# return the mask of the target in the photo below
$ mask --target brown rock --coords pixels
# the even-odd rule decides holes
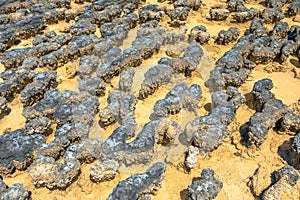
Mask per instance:
[[[260,167],[256,169],[256,170],[253,176],[251,177],[249,183],[248,181],[248,186],[249,186],[253,194],[254,194],[257,196],[259,196],[271,183],[271,172],[270,167],[266,166],[268,165],[264,163],[265,164],[260,165]]]

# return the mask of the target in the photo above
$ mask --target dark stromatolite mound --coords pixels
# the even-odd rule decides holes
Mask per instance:
[[[63,155],[68,147],[72,144],[77,143],[75,142],[80,142],[88,138],[89,132],[89,130],[87,126],[83,123],[80,122],[78,123],[65,124],[58,129],[56,131],[54,135],[55,136],[54,140],[47,144],[43,144],[39,150],[39,155],[47,156],[51,157],[55,159],[59,158],[59,156]]]
[[[229,69],[233,70],[237,70],[244,67],[244,61],[243,56],[236,50],[232,49],[228,51],[216,62],[216,65],[221,66],[223,66]]]
[[[58,35],[56,33],[55,31],[50,31],[48,32],[47,32],[43,34],[37,34],[34,38],[32,42],[33,45],[35,46],[42,43],[46,42],[50,42],[48,41],[51,40]]]
[[[255,38],[255,35],[251,33],[250,34],[242,36],[238,41],[233,47],[232,49],[236,50],[237,51],[245,58],[247,58],[248,57],[252,50],[252,43]]]
[[[229,86],[237,87],[241,86],[250,74],[250,70],[254,68],[256,64],[249,60],[244,58],[241,51],[247,50],[249,44],[247,41],[246,44],[237,45],[236,47],[228,51],[216,62],[216,66],[210,73],[210,78],[204,83],[210,90],[212,92],[220,91],[225,89]]]
[[[40,57],[49,53],[53,51],[54,51],[58,50],[61,46],[62,45],[58,43],[54,41],[55,42],[47,42],[41,43],[33,47],[31,56],[32,55],[37,56],[35,57]]]
[[[294,138],[292,145],[294,151],[299,155],[300,155],[300,133],[298,133]]]
[[[81,19],[74,24],[70,26],[68,31],[73,35],[71,36],[85,35],[92,34],[96,32],[96,26],[97,25],[93,24],[87,20],[85,20]]]
[[[282,120],[281,125],[280,131],[284,132],[288,132],[288,131],[296,133],[300,131],[300,115],[294,114],[296,113],[288,112],[289,113],[285,114]]]
[[[106,82],[110,82],[113,76],[119,75],[123,70],[129,67],[136,67],[140,65],[143,59],[148,59],[156,52],[160,49],[162,45],[173,44],[181,41],[185,38],[184,34],[180,32],[176,32],[168,33],[164,28],[160,27],[150,28],[152,27],[144,27],[137,30],[137,38],[132,42],[132,46],[124,50],[122,55],[110,56],[108,51],[104,54],[102,54],[102,59],[103,61],[103,56],[110,59],[105,61],[101,65],[97,67],[96,73],[98,77],[102,78]],[[106,54],[110,57],[105,56]]]
[[[122,71],[120,75],[119,86],[119,90],[121,90],[125,92],[130,92],[130,91],[132,87],[133,82],[133,78],[135,74],[135,71],[131,68],[126,68],[126,69]]]
[[[118,174],[119,164],[117,161],[113,160],[106,160],[102,161],[98,160],[90,169],[90,179],[94,182],[98,182],[109,181],[115,178],[116,175]]]
[[[120,124],[124,124],[128,121],[132,119],[135,119],[135,112],[134,114],[135,107],[137,103],[137,98],[132,94],[126,94],[126,93],[122,91],[118,91],[110,94],[107,99],[108,104],[104,109],[100,110],[99,114],[100,118],[100,124],[104,126],[110,125],[111,124],[117,121]]]
[[[174,3],[174,7],[189,7],[196,11],[197,10],[199,9],[202,3],[202,0],[176,0]]]
[[[151,20],[155,20],[160,21],[165,15],[166,7],[155,4],[151,4],[140,8],[139,11],[139,17],[140,23],[144,23]]]
[[[268,133],[269,129],[274,128],[276,124],[277,121],[284,116],[284,114],[288,112],[288,107],[283,104],[281,100],[271,99],[264,104],[264,108],[261,112],[257,112],[252,116],[251,117],[249,121],[249,128],[248,135],[250,144],[256,144],[254,145],[259,146],[266,140]]]
[[[30,56],[30,55],[32,48],[33,47],[28,47],[24,48],[18,48],[6,51],[3,55],[1,59],[1,63],[3,64],[6,69],[9,69],[17,67],[21,64],[26,57]]]
[[[44,25],[44,20],[42,16],[31,16],[33,17],[29,17],[22,20],[17,21],[11,24],[12,25],[11,30],[15,31],[17,37],[19,38],[26,39],[32,36],[33,36],[41,31]]]
[[[202,96],[202,91],[199,85],[195,84],[194,84],[189,87],[188,86],[186,82],[181,82],[176,85],[170,92],[168,92],[164,99],[158,100],[155,104],[153,110],[154,112],[151,114],[150,119],[153,120],[161,118],[167,117],[168,114],[175,114],[179,112],[180,112],[180,110],[184,108],[191,112],[197,113],[198,104]]]
[[[190,184],[188,188],[189,194],[189,200],[211,200],[216,198],[218,194],[221,190],[223,186],[223,183],[215,178],[215,173],[213,170],[209,169],[203,169],[201,173],[201,176],[199,180],[197,180],[193,181],[191,185]]]
[[[241,23],[243,23],[251,20],[255,18],[255,17],[259,17],[260,13],[260,10],[256,8],[249,8],[251,9],[246,9],[246,11],[243,11],[235,13],[234,17],[236,21],[236,22]]]
[[[237,40],[240,34],[240,30],[237,28],[229,28],[227,31],[223,30],[221,30],[218,34],[218,38],[216,39],[216,43],[222,45],[220,44],[225,45],[226,45],[231,42]]]
[[[78,73],[81,79],[86,78],[92,77],[91,76],[94,71],[95,72],[96,67],[99,65],[100,61],[98,56],[92,55],[88,55],[80,58],[79,68]]]
[[[296,169],[289,165],[285,166],[274,173],[274,177],[275,179],[273,184],[262,193],[261,197],[263,200],[276,199],[281,199],[281,195],[285,192],[285,195],[289,195],[289,191],[293,189],[293,186],[295,186],[300,178],[300,174]]]
[[[86,93],[76,93],[69,101],[61,103],[56,110],[53,115],[56,122],[60,125],[68,123],[71,123],[82,122],[89,126],[92,126],[94,119],[94,117],[97,112],[99,105],[99,101],[97,97],[95,96],[90,96]]]
[[[145,173],[141,174],[137,174],[132,176],[127,179],[122,181],[115,187],[113,191],[108,198],[108,200],[133,200],[137,199],[142,198],[145,196],[143,195],[151,194],[154,190],[156,191],[160,187],[160,183],[164,177],[164,175],[166,168],[166,164],[161,162],[158,162],[151,166]]]
[[[161,85],[168,83],[171,79],[174,72],[174,70],[171,66],[162,64],[159,64],[149,69],[144,75],[145,78],[141,86],[141,88],[139,91],[139,97],[140,99],[144,99],[155,92]]]
[[[81,163],[89,163],[100,157],[101,146],[101,142],[97,139],[86,139],[78,143],[70,146],[66,151],[63,158],[64,161],[63,164],[54,160],[54,158],[46,156],[41,156],[35,161],[31,165],[28,169],[29,174],[34,185],[38,187],[45,186],[50,189],[54,189],[59,188],[63,189],[69,186],[80,173]]]
[[[287,22],[277,22],[274,27],[272,33],[273,36],[277,36],[281,38],[285,38],[288,34],[289,30],[289,26]]]
[[[15,94],[20,92],[25,86],[33,80],[37,73],[37,72],[28,68],[22,66],[15,69],[8,70],[3,72],[0,76],[4,81],[0,84],[0,94],[7,99],[12,98]]]
[[[51,124],[51,120],[49,118],[45,117],[38,117],[27,121],[25,125],[25,133],[26,135],[37,134],[45,134],[50,133],[47,131],[51,130],[50,128]]]
[[[13,172],[15,168],[20,170],[24,170],[29,166],[33,159],[33,155],[34,151],[38,149],[46,140],[44,136],[39,134],[27,135],[24,134],[24,130],[20,129],[0,136],[0,174],[8,174]]]
[[[78,87],[80,91],[84,91],[89,93],[90,95],[97,96],[103,96],[105,95],[105,91],[106,87],[104,82],[101,78],[95,77],[96,78],[92,78],[82,79],[79,84],[79,87]]]
[[[275,127],[277,121],[281,119],[289,110],[287,106],[280,100],[275,99],[275,96],[270,90],[274,87],[272,81],[269,79],[263,79],[256,82],[253,88],[252,93],[254,101],[254,106],[257,112],[250,118],[248,125],[248,133],[247,133],[250,144],[254,144],[259,147],[265,140],[267,138],[268,130]]]
[[[194,42],[192,42],[186,49],[182,57],[175,58],[169,59],[171,58],[161,58],[158,62],[158,64],[170,65],[173,69],[179,73],[183,73],[186,76],[191,76],[191,73],[196,70],[197,67],[200,62],[201,59],[204,54],[204,52],[202,48],[198,43]]]
[[[184,42],[180,42],[178,43],[173,45],[167,46],[166,55],[172,58],[177,58],[181,56],[184,51],[185,51],[188,44],[189,43]]]
[[[288,41],[284,42],[281,50],[280,57],[281,62],[283,62],[287,60],[290,55],[296,55],[298,47],[300,46],[296,40],[296,42],[292,40],[286,40]]]
[[[212,109],[208,115],[198,117],[194,120],[190,122],[186,125],[184,133],[185,133],[186,141],[188,143],[199,148],[199,153],[203,156],[209,153],[215,149],[222,144],[224,140],[230,133],[227,127],[234,119],[236,110],[245,100],[235,87],[228,87],[226,93],[220,91],[212,94]]]
[[[10,187],[7,186],[2,179],[1,175],[0,177],[0,200],[28,200],[32,199],[30,197],[31,195],[26,186],[25,188],[22,184],[18,183],[14,184]]]
[[[254,106],[256,110],[257,111],[261,111],[263,108],[263,106],[268,100],[273,99],[274,99],[275,95],[270,91],[274,86],[271,79],[267,79],[267,78],[256,82],[254,85],[252,92],[253,97],[254,101]]]
[[[22,65],[23,66],[30,69],[35,69],[41,67],[42,67],[42,61],[37,57],[28,57],[24,59]]]
[[[223,21],[226,20],[230,13],[229,10],[225,9],[215,8],[211,8],[210,11],[210,16],[211,20],[219,21]]]
[[[271,36],[267,36],[263,35],[263,36],[256,38],[258,39],[253,40],[251,50],[252,51],[249,57],[250,60],[258,64],[260,63],[265,64],[274,61],[275,58],[281,53],[281,49],[283,45],[288,41],[284,40],[280,40],[280,39],[277,35]]]
[[[102,24],[100,28],[101,33],[104,38],[108,40],[114,46],[121,46],[123,43],[124,39],[128,36],[130,29],[134,28],[137,24],[138,17],[135,13],[131,13],[131,14],[123,16],[122,18],[117,18],[115,19],[111,22]]]
[[[86,138],[79,142],[70,146],[67,150],[64,156],[65,160],[67,158],[75,158],[81,162],[79,163],[91,163],[95,160],[100,158],[101,152],[101,145],[102,143],[100,139],[94,138]]]
[[[6,112],[8,107],[7,108],[7,103],[8,103],[6,98],[1,96],[0,99],[0,116],[1,116]]]
[[[137,37],[132,43],[132,48],[136,48],[143,59],[147,59],[151,57],[154,53],[158,51],[165,41],[164,41],[167,36],[166,30],[160,27],[157,27],[153,28],[143,28],[139,29],[137,33]]]
[[[94,46],[96,42],[94,40],[98,38],[93,34],[89,34],[91,35],[82,35],[74,37],[66,47],[64,51],[64,57],[68,60],[73,60],[79,57],[92,53]]]
[[[0,35],[0,52],[3,52],[12,46],[13,46],[14,43],[16,39],[16,35],[14,31],[10,30],[5,30],[7,31],[3,31]],[[1,21],[3,19],[3,15],[0,16],[0,24],[3,24],[3,21]]]
[[[40,116],[48,116],[46,117],[52,116],[55,111],[61,102],[63,102],[70,98],[72,96],[73,92],[69,91],[60,92],[56,89],[51,89],[53,90],[48,90],[45,94],[43,99],[42,99],[33,106],[24,107],[22,114],[27,120],[30,119]]]
[[[39,157],[28,169],[29,176],[30,176],[33,183],[35,185],[38,187],[45,186],[48,188],[52,189],[59,188],[66,188],[74,179],[78,174],[80,169],[80,162],[76,159],[74,159],[64,160],[64,164],[55,161],[53,158],[49,157]]]
[[[266,2],[268,7],[272,7],[270,8],[277,7],[282,7],[289,1],[285,0],[267,0]]]
[[[275,8],[267,8],[263,10],[261,17],[264,21],[266,23],[272,23],[277,22],[284,18],[284,14],[283,13],[282,8],[278,7],[273,7]]]
[[[49,31],[51,32],[47,32],[41,35],[36,35],[35,38],[32,43],[35,46],[42,43],[57,43],[62,46],[65,45],[66,45],[72,40],[72,36],[69,34],[68,33],[62,34],[57,35],[54,31]]]
[[[175,7],[171,13],[170,12],[169,16],[171,20],[170,22],[169,22],[171,26],[178,27],[181,25],[184,25],[186,20],[187,20],[187,16],[188,17],[191,10],[191,8],[187,7]]]
[[[99,103],[97,96],[92,96],[86,92],[78,92],[70,91],[66,90],[62,92],[57,91],[59,90],[53,89],[55,90],[48,90],[45,94],[43,99],[42,99],[33,106],[25,107],[22,114],[27,120],[35,118],[41,116],[46,116],[50,118],[54,118],[56,122],[60,125],[66,124],[67,123],[71,123],[82,122],[89,126],[93,124],[94,117],[98,109]]]
[[[131,14],[124,15],[124,16],[120,18],[116,18],[111,22],[105,23],[100,26],[100,31],[103,37],[111,40],[118,43],[119,45],[119,42],[115,41],[116,37],[120,37],[124,39],[124,35],[126,38],[129,31],[129,30],[137,26],[138,18],[137,14],[133,13],[129,13]],[[123,36],[121,36],[122,33],[120,32],[123,32]]]
[[[32,83],[30,83],[21,91],[21,95],[20,99],[24,106],[29,106],[35,103],[39,100],[43,98],[44,94],[50,89],[55,88],[58,84],[56,80],[57,72],[55,71],[47,71],[39,74],[34,78]]]
[[[122,50],[119,48],[112,48],[110,49],[101,56],[101,62],[104,63],[109,63],[113,61],[114,59],[122,54]]]
[[[243,12],[247,10],[247,9],[243,0],[228,0],[227,3],[227,9],[231,12]]]
[[[113,159],[126,166],[129,166],[135,164],[145,164],[149,162],[154,155],[159,144],[160,145],[169,145],[173,143],[175,139],[180,133],[180,127],[177,123],[164,119],[160,119],[162,120],[151,121],[145,125],[141,131],[132,142],[128,142],[129,139],[135,136],[135,134],[137,127],[136,123],[132,120],[114,130],[110,137],[102,144],[102,155],[101,160]]]
[[[251,23],[250,26],[250,32],[254,34],[259,37],[263,35],[267,30],[263,25],[263,20],[260,18],[254,18]]]
[[[290,16],[294,16],[300,13],[300,4],[299,0],[293,0],[293,1],[288,7],[288,13]]]
[[[194,40],[197,42],[198,42],[202,45],[203,44],[209,43],[208,42],[210,38],[210,33],[208,32],[207,31],[206,27],[202,25],[198,25],[200,26],[196,26],[191,29],[189,36],[189,40],[190,42]]]

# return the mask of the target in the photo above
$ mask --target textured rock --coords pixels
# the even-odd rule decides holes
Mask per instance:
[[[81,80],[79,84],[79,91],[83,91],[87,92],[91,95],[96,96],[103,96],[105,95],[105,91],[106,87],[104,81],[100,78],[96,77],[94,78],[89,78]]]
[[[0,174],[7,174],[11,173],[16,169],[23,170],[27,168],[33,160],[33,155],[34,151],[38,149],[46,140],[44,136],[39,134],[27,135],[24,134],[24,130],[17,130],[12,132],[4,134],[0,136],[0,147],[1,151],[0,158]]]
[[[273,8],[267,8],[263,10],[262,15],[262,19],[263,19],[265,23],[273,23],[279,21],[284,18],[284,15],[281,8],[277,7]]]
[[[49,131],[51,124],[51,120],[49,118],[45,117],[39,117],[32,119],[26,122],[25,127],[25,133],[26,135],[37,134],[45,134],[49,133]]]
[[[137,174],[132,176],[127,179],[122,181],[115,187],[113,191],[108,198],[108,200],[120,200],[118,199],[126,200],[130,200],[142,198],[144,195],[153,193],[153,192],[157,191],[160,186],[160,183],[164,177],[165,169],[167,164],[159,162],[152,165],[145,173],[141,174]]]
[[[288,14],[292,16],[293,16],[297,15],[300,11],[300,2],[297,0],[293,0],[293,1],[288,7]]]
[[[121,72],[120,76],[119,85],[119,89],[125,92],[130,92],[130,91],[132,87],[133,82],[133,78],[135,74],[135,71],[131,68],[127,68]]]
[[[190,168],[188,169],[193,169],[195,166],[197,162],[197,156],[199,153],[199,149],[197,147],[191,146],[188,148],[188,152],[184,163],[185,163],[186,167]]]
[[[23,184],[18,183],[14,184],[10,187],[7,186],[2,179],[2,177],[0,177],[0,199],[3,200],[9,199],[12,200],[28,200],[32,198],[30,198],[31,194],[28,190],[27,187],[22,185]]]
[[[249,132],[248,130],[248,135],[250,144],[256,144],[254,145],[259,146],[264,142],[267,137],[269,129],[275,127],[277,121],[283,117],[289,110],[287,106],[280,100],[275,99],[274,94],[270,90],[274,87],[272,81],[269,79],[263,79],[256,82],[254,85],[252,93],[253,94],[254,104],[257,112],[252,116],[250,118],[248,126]]]
[[[100,110],[99,114],[100,118],[100,123],[104,126],[110,125],[111,124],[117,121],[120,124],[124,124],[128,121],[134,119],[135,119],[135,114],[134,112],[137,101],[136,97],[132,94],[126,94],[126,93],[122,91],[118,91],[110,94],[107,99],[108,104],[104,109]]]
[[[216,43],[219,44],[227,45],[229,43],[233,41],[236,41],[238,38],[240,34],[240,30],[237,28],[230,28],[226,31],[222,30],[218,33],[218,36],[216,40]]]
[[[200,155],[204,156],[212,151],[222,144],[225,138],[229,135],[229,131],[227,127],[234,119],[236,109],[244,102],[244,100],[240,93],[233,87],[229,87],[227,90],[227,93],[223,92],[216,92],[212,94],[212,108],[208,115],[198,117],[194,120],[190,122],[186,125],[184,133],[186,138],[185,139],[187,143],[199,148]]]
[[[188,19],[187,18],[191,9],[188,7],[175,7],[173,11],[171,12],[169,16],[170,16],[171,22],[170,20],[170,25],[175,27],[179,27],[179,26],[184,24],[183,20],[184,21]]]
[[[275,174],[274,179],[275,177],[274,184],[273,184],[262,193],[261,197],[263,200],[278,199],[282,199],[287,196],[289,196],[291,191],[293,188],[297,183],[300,177],[300,175],[298,171],[291,166],[287,165],[275,172]]]
[[[294,138],[292,145],[293,148],[296,153],[300,155],[300,133],[298,133]]]
[[[105,160],[103,161],[97,161],[90,169],[90,177],[92,181],[97,182],[109,181],[113,179],[114,179],[118,172],[119,164],[117,161],[111,160]]]
[[[77,159],[73,158],[67,159],[64,160],[64,164],[57,162],[52,158],[51,157],[47,157],[41,156],[43,157],[40,157],[34,162],[32,164],[28,169],[28,172],[34,185],[38,187],[45,186],[50,189],[61,188],[65,188],[71,184],[78,174],[80,169],[80,163]]]
[[[215,8],[214,9],[210,9],[210,15],[211,19],[217,21],[221,21],[226,20],[230,13],[229,10],[225,9],[221,9]]]
[[[174,72],[173,68],[167,65],[159,64],[149,69],[144,75],[145,78],[141,86],[141,88],[139,91],[139,98],[144,99],[155,92],[158,88],[160,86],[167,83],[171,80],[172,75]]]
[[[0,97],[0,116],[5,113],[5,112],[7,109],[7,101],[5,97]]]
[[[281,123],[281,131],[285,132],[288,131],[296,133],[300,131],[300,115],[297,115],[293,113],[289,112],[290,113],[285,114]]]
[[[105,160],[109,159],[113,159],[127,166],[134,164],[145,164],[150,162],[156,151],[158,145],[164,145],[173,144],[175,138],[179,135],[180,131],[180,127],[177,123],[163,119],[160,120],[152,121],[144,125],[144,126],[140,133],[138,133],[134,140],[130,142],[126,142],[134,136],[137,126],[133,120],[128,121],[127,123],[114,130],[110,136],[102,145],[102,157],[101,159]]]
[[[45,93],[50,89],[54,88],[59,84],[56,80],[57,72],[55,71],[47,71],[39,74],[34,78],[32,83],[30,83],[21,91],[21,95],[20,99],[24,106],[28,106],[33,104],[42,99]]]
[[[196,70],[197,67],[200,62],[201,59],[204,54],[202,47],[197,43],[196,42],[192,42],[187,48],[182,57],[175,58],[171,59],[167,58],[162,58],[157,62],[160,64],[166,65],[170,65],[173,69],[179,73],[183,73],[186,76],[191,76],[191,73]]]
[[[189,41],[195,40],[195,41],[200,43],[201,45],[204,44],[208,43],[209,39],[210,39],[210,35],[207,31],[206,27],[202,25],[198,26],[196,26],[191,29],[189,36]]]
[[[201,176],[199,180],[197,180],[193,181],[191,185],[190,184],[188,188],[189,194],[189,200],[211,200],[216,198],[218,194],[221,190],[223,186],[223,183],[215,178],[215,173],[213,170],[209,169],[203,169],[201,173]]]
[[[191,85],[190,88],[188,86],[186,82],[182,82],[177,84],[176,85],[170,92],[168,92],[165,98],[157,101],[154,106],[154,111],[150,116],[150,120],[155,120],[161,118],[167,117],[168,114],[175,114],[179,112],[180,112],[180,110],[184,108],[191,112],[197,113],[198,104],[202,96],[202,91],[199,85],[195,84]]]

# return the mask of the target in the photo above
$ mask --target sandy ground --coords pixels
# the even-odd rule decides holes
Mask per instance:
[[[241,138],[239,130],[242,125],[246,123],[255,111],[245,104],[238,109],[235,121],[229,126],[232,133],[220,147],[204,159],[199,157],[196,168],[189,173],[185,172],[182,167],[184,159],[183,149],[179,148],[172,151],[168,159],[173,162],[168,165],[165,178],[162,182],[162,187],[152,199],[156,200],[165,199],[170,200],[187,199],[187,188],[194,178],[199,177],[203,168],[211,168],[216,172],[217,176],[223,183],[223,188],[216,199],[222,200],[231,199],[229,200],[255,199],[248,186],[251,178],[258,168],[262,168],[257,185],[259,191],[266,189],[271,182],[271,173],[287,164],[278,154],[278,148],[293,136],[285,134],[281,135],[272,130],[269,133],[268,138],[259,149],[247,148],[240,143]],[[89,169],[92,164],[83,164],[82,172],[76,181],[64,191],[56,190],[52,191],[44,188],[35,188],[31,182],[28,173],[24,171],[18,171],[9,177],[4,177],[4,181],[9,185],[17,182],[25,184],[32,193],[32,199],[74,199],[106,199],[118,182],[128,177],[134,173],[141,172],[150,166],[141,166],[134,168],[121,170],[120,174],[112,181],[98,184],[92,183],[89,179]],[[226,30],[230,27],[238,27],[242,33],[249,27],[249,23],[238,24],[232,23],[230,18],[223,22],[213,22],[208,20],[210,7],[224,1],[204,0],[203,5],[199,11],[193,11],[187,21],[188,31],[196,25],[205,25],[212,37],[208,45],[203,45],[206,53],[194,75],[186,80],[189,84],[196,83],[202,87],[203,97],[199,105],[198,115],[207,115],[207,106],[210,102],[210,94],[203,84],[209,75],[209,71],[214,67],[213,63],[231,48],[233,44],[225,46],[217,45],[213,42],[220,30]],[[296,62],[297,58],[292,58],[282,65],[283,70],[269,73],[272,65],[260,65],[253,70],[251,75],[239,90],[244,96],[251,91],[254,83],[263,78],[271,78],[275,86],[272,92],[287,105],[292,105],[300,99],[300,79],[295,77],[294,70],[300,67]],[[149,116],[156,101],[164,97],[167,92],[179,81],[184,81],[184,77],[176,77],[169,85],[160,88],[158,92],[146,99],[138,102],[136,109],[137,122],[141,127],[149,121]],[[23,108],[18,95],[9,105],[11,113],[0,120],[0,134],[24,127],[25,119],[21,114]],[[142,65],[135,69],[134,85],[133,90],[137,94],[145,72],[151,67],[155,65],[160,58],[166,56],[165,52],[166,48],[162,48],[159,53],[155,55],[150,59],[144,61]],[[77,90],[78,78],[66,79],[67,65],[79,66],[77,60],[58,69],[59,90]],[[114,124],[103,130],[96,121],[91,130],[90,137],[106,139],[118,125]],[[196,116],[184,112],[169,118],[181,123],[182,127]],[[118,78],[113,78],[111,85],[107,85],[107,93],[105,97],[100,98],[100,108],[105,108],[107,95],[117,88]],[[296,189],[287,194],[288,199],[300,199],[300,182],[297,183]],[[136,29],[133,29],[124,43],[122,49],[129,47],[136,36]],[[246,5],[250,7],[262,8],[261,1],[250,0]],[[52,30],[58,31],[65,23],[46,28]],[[21,42],[18,47],[30,45],[30,40]],[[290,19],[283,19],[291,25],[298,24]],[[166,156],[157,156],[156,160],[165,160]],[[167,28],[166,20],[159,24]],[[145,3],[157,3],[152,0]],[[0,71],[5,70],[0,65]],[[50,142],[53,134],[48,138]],[[272,24],[267,28],[273,28]],[[71,4],[75,7],[79,5]],[[95,121],[99,120],[97,116]]]

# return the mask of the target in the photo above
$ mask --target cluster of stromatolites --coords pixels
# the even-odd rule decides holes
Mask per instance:
[[[167,162],[158,162],[156,158],[162,148],[176,148],[178,141],[184,146],[184,167],[187,172],[196,167],[198,155],[206,156],[219,147],[231,133],[228,127],[235,119],[237,110],[246,102],[246,98],[239,92],[239,88],[248,78],[256,65],[274,62],[284,63],[291,55],[300,58],[300,26],[292,25],[282,21],[285,17],[293,17],[300,14],[300,0],[266,0],[264,9],[247,8],[244,0],[227,0],[226,4],[219,4],[209,9],[209,20],[216,22],[231,19],[236,23],[251,22],[248,30],[244,34],[240,29],[232,27],[220,31],[216,37],[212,37],[205,26],[200,24],[188,30],[186,24],[192,13],[201,10],[202,0],[169,0],[170,8],[163,0],[159,0],[157,4],[147,4],[142,0],[76,0],[72,2],[68,0],[0,0],[0,44],[1,62],[5,69],[0,75],[0,120],[10,114],[10,102],[19,97],[23,107],[22,114],[26,121],[21,129],[7,131],[0,136],[0,199],[31,199],[31,193],[26,186],[19,183],[8,186],[2,177],[9,176],[17,170],[26,170],[34,186],[63,190],[70,186],[79,177],[83,165],[91,163],[89,179],[96,183],[113,180],[122,168],[129,168],[135,165],[149,166],[147,170],[133,175],[119,182],[108,197],[109,200],[149,199],[161,187],[167,168]],[[280,199],[281,192],[293,188],[300,177],[300,111],[295,107],[286,105],[271,91],[274,85],[271,79],[265,78],[254,83],[251,93],[254,113],[246,124],[242,142],[249,148],[260,147],[268,137],[269,130],[273,128],[278,132],[293,134],[288,150],[284,151],[288,160],[288,164],[274,172],[273,183],[263,191],[254,195],[263,199]],[[201,62],[205,53],[204,48],[200,45],[209,45],[210,41],[220,45],[235,44],[222,57],[218,58],[205,85],[211,93],[211,105],[207,114],[202,116],[198,115],[199,105],[204,95],[199,83],[191,83],[190,78],[201,69]],[[225,184],[213,169],[206,168],[187,186],[188,198],[192,200],[204,200],[216,198]],[[162,98],[155,101],[148,122],[140,127],[135,111],[138,104],[156,95],[157,91],[173,82],[181,78]],[[157,55],[163,49],[167,49],[165,55],[157,59],[157,63],[146,70],[139,84],[135,82],[140,66],[144,61]],[[104,141],[90,136],[92,127],[96,122],[104,129],[113,125],[117,126]],[[78,80],[78,84],[71,90],[61,90],[58,75],[66,65],[66,78]],[[185,112],[196,116],[183,126],[173,118],[176,114]],[[63,21],[68,25],[59,31],[45,31],[46,27]],[[22,48],[14,48],[23,39],[30,39],[32,45]],[[129,45],[124,43],[134,28],[136,36]],[[118,86],[112,89],[112,79],[119,77]],[[99,107],[103,97],[107,95],[107,105]],[[266,24],[273,24],[273,30],[267,31]],[[165,20],[169,23],[165,29],[160,23]],[[73,3],[83,5],[72,9]],[[78,69],[72,65],[78,62]],[[253,185],[249,184],[250,188],[253,192]],[[169,155],[161,155],[165,158]]]

